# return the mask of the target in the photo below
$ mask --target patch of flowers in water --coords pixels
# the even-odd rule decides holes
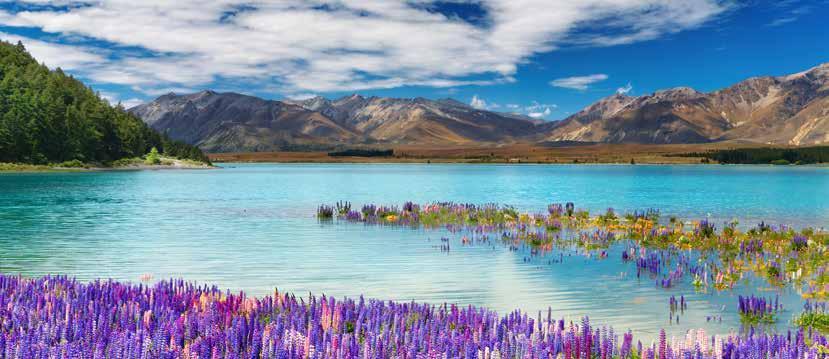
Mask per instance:
[[[753,295],[747,296],[740,295],[738,298],[738,310],[742,321],[752,324],[761,323],[772,323],[776,321],[778,312],[782,311],[782,307],[779,303],[776,296],[773,301],[771,298],[757,297]]]
[[[580,248],[588,255],[603,258],[607,255],[605,249],[616,243],[625,243],[631,249],[622,254],[622,260],[635,262],[639,272],[646,271],[663,287],[671,287],[687,273],[699,291],[711,287],[718,290],[730,289],[749,272],[766,279],[771,285],[782,286],[806,287],[803,297],[824,300],[829,299],[829,234],[808,228],[798,231],[784,225],[774,226],[764,222],[746,231],[741,231],[736,222],[729,222],[719,226],[706,219],[695,222],[684,222],[674,217],[660,223],[660,211],[651,209],[621,215],[610,207],[602,215],[591,217],[588,211],[577,209],[572,202],[564,204],[549,204],[546,213],[520,213],[513,207],[494,204],[481,205],[444,202],[420,205],[407,201],[403,206],[364,205],[361,211],[336,211],[331,207],[321,206],[320,219],[334,211],[338,219],[350,222],[380,225],[397,225],[430,228],[444,228],[453,233],[472,235],[467,243],[475,243],[475,236],[495,235],[512,249],[524,245],[530,247],[533,255],[540,255],[551,252],[553,248]],[[690,263],[688,253],[695,252],[695,263]],[[643,249],[664,251],[656,255]]]
[[[96,281],[86,284],[67,277],[45,277],[32,279],[0,275],[0,358],[15,358],[359,358],[505,358],[620,359],[741,358],[790,358],[817,359],[826,357],[827,338],[817,333],[757,334],[709,336],[703,331],[691,331],[683,338],[668,339],[662,330],[658,342],[648,346],[635,341],[632,333],[617,333],[612,328],[594,327],[586,317],[579,323],[553,319],[551,311],[534,317],[518,311],[502,316],[483,308],[356,299],[337,300],[326,296],[301,298],[276,291],[273,296],[253,298],[181,281],[163,281],[153,286],[135,285],[110,281]]]
[[[803,312],[794,318],[794,324],[804,329],[815,330],[825,334],[829,334],[829,307],[826,302],[817,302],[807,301],[804,305]]]

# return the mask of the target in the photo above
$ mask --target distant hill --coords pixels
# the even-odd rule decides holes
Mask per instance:
[[[123,158],[136,157],[147,154],[153,146],[169,156],[206,161],[204,154],[194,146],[170,139],[153,130],[138,118],[119,107],[112,107],[96,93],[79,81],[63,73],[59,68],[53,71],[37,62],[20,42],[16,45],[0,41],[0,162],[12,162],[42,164],[75,160],[106,163]]]
[[[692,143],[731,140],[782,145],[809,145],[829,143],[829,64],[824,64],[804,72],[787,76],[751,78],[724,89],[709,93],[701,93],[689,88],[674,88],[639,97],[630,97],[618,94],[603,99],[551,127],[545,138],[548,142],[565,140],[622,143]]]
[[[542,143],[618,143],[673,144],[737,141],[789,145],[811,145],[829,142],[829,63],[800,73],[781,77],[752,78],[713,93],[702,93],[687,87],[674,88],[638,97],[616,94],[600,100],[562,121],[545,122],[518,115],[481,110],[451,99],[431,100],[422,98],[404,99],[354,95],[332,100],[320,97],[299,101],[274,101],[233,93],[217,93],[209,91],[185,95],[169,94],[129,110],[158,131],[211,152],[233,152],[302,149],[371,144],[446,145],[515,143],[519,142]]]
[[[302,101],[274,101],[233,93],[202,92],[185,95],[168,94],[129,110],[154,128],[174,138],[182,140],[212,152],[259,151],[377,143],[400,144],[446,144],[514,141],[535,134],[536,122],[528,118],[479,110],[450,99],[435,101],[421,98],[409,99],[351,96],[330,100],[318,97]]]

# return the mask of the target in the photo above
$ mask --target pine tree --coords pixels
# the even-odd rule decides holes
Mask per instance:
[[[57,163],[71,160],[105,163],[127,157],[140,157],[152,149],[171,156],[209,162],[206,157],[198,148],[181,142],[173,141],[153,130],[139,119],[128,112],[120,105],[113,107],[97,93],[58,68],[53,71],[36,61],[26,50],[21,41],[14,45],[0,40],[0,162]]]

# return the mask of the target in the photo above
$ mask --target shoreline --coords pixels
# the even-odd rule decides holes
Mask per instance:
[[[372,165],[477,165],[518,166],[695,166],[708,167],[731,166],[767,167],[784,168],[824,168],[829,167],[829,163],[825,163],[794,165],[755,164],[751,163],[742,164],[724,163],[657,162],[637,163],[633,164],[618,162],[586,162],[582,163],[548,162],[523,162],[519,163],[501,162],[480,162],[446,161],[416,162],[412,161],[363,161],[358,160],[354,161],[241,161],[213,162],[220,168],[224,165],[243,164],[247,165],[260,164],[266,165],[269,164],[277,165],[298,164],[315,165],[313,164]]]
[[[46,165],[40,165],[21,163],[0,163],[0,174],[7,173],[70,173],[75,172],[79,173],[90,172],[123,171],[137,171],[148,170],[152,171],[159,170],[189,170],[202,169],[206,170],[219,168],[218,166],[199,163],[193,161],[165,158],[168,163],[149,165],[142,162],[133,160],[126,164],[108,167],[94,165],[74,167],[66,167]]]
[[[446,146],[403,145],[386,147],[387,150],[393,150],[393,155],[372,157],[358,156],[331,156],[327,151],[287,151],[207,153],[210,160],[216,163],[413,163],[430,164],[434,163],[473,164],[624,164],[628,165],[649,164],[665,165],[684,164],[720,164],[707,158],[690,155],[703,152],[741,148],[765,147],[759,145],[731,143],[709,143],[703,144],[654,145],[630,144],[597,144],[570,146],[547,146],[535,144]]]
[[[166,166],[146,166],[136,167],[131,166],[127,167],[92,167],[78,168],[56,167],[34,168],[8,169],[0,169],[0,174],[11,174],[18,173],[22,174],[33,173],[80,173],[103,172],[149,171],[164,171],[187,170],[213,170],[220,169],[220,166],[188,167]]]

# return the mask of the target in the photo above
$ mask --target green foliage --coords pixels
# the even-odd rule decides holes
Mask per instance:
[[[157,165],[161,163],[161,159],[158,151],[156,147],[153,147],[149,153],[147,154],[145,159],[145,163],[149,165]]]
[[[733,164],[764,164],[787,165],[793,163],[799,165],[806,164],[829,163],[829,146],[815,146],[813,147],[787,148],[745,148],[739,149],[717,150],[701,153],[689,153],[670,156],[685,157],[701,157],[722,163]]]
[[[125,167],[133,165],[137,165],[143,162],[144,161],[140,158],[136,157],[132,158],[124,158],[113,161],[110,165],[111,167],[116,168]]]
[[[25,171],[23,172],[34,171],[52,171],[53,169],[52,167],[45,165],[39,165],[16,163],[8,163],[0,162],[0,172],[4,172],[9,171],[14,172],[18,172]]]
[[[825,334],[829,334],[829,313],[821,312],[804,312],[795,318],[794,322],[796,325],[805,329],[813,329]]]
[[[56,167],[63,168],[83,168],[87,167],[84,163],[79,160],[75,159],[71,160],[65,161],[56,165]]]
[[[330,152],[329,151],[328,156],[335,157],[353,156],[354,157],[390,157],[394,155],[393,150],[385,150],[363,149],[348,149],[346,150]]]
[[[765,324],[771,324],[775,323],[777,319],[776,319],[775,315],[771,313],[767,313],[761,316],[759,315],[750,315],[741,313],[740,316],[741,322],[752,325]]]
[[[112,106],[98,94],[58,68],[53,71],[36,61],[25,49],[21,43],[14,45],[0,40],[0,162],[10,162],[36,164],[59,163],[76,160],[83,163],[108,163],[121,158],[142,156],[154,147],[169,156],[208,162],[206,156],[196,147],[172,140],[153,130],[135,116],[125,111],[121,105]]]

